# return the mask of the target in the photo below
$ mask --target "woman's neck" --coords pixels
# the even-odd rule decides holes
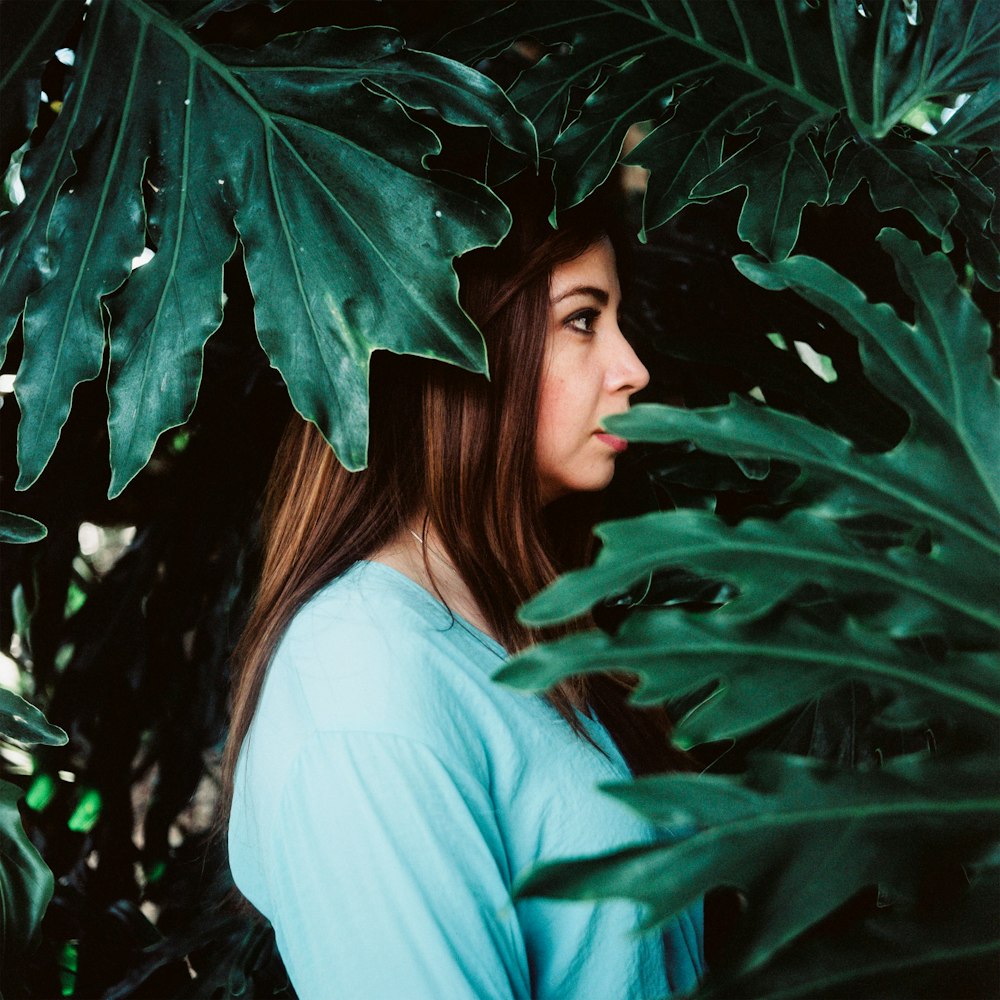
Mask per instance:
[[[452,561],[442,540],[429,521],[417,516],[409,522],[386,544],[368,556],[371,560],[383,563],[402,573],[421,586],[437,599],[442,600],[453,611],[488,635],[496,638],[471,591]]]

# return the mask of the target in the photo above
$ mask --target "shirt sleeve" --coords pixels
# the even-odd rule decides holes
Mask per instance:
[[[312,734],[299,749],[283,791],[272,833],[267,867],[277,945],[300,1000],[441,1000],[527,1000],[531,992],[525,948],[510,893],[510,875],[487,787],[429,746],[408,737],[380,733],[328,731]]]

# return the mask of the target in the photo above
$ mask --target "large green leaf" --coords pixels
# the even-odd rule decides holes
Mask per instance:
[[[514,887],[519,894],[581,899],[629,898],[648,905],[644,927],[655,927],[717,885],[730,885],[746,891],[750,902],[742,929],[741,972],[759,968],[769,957],[861,889],[878,883],[896,898],[914,894],[927,867],[979,861],[993,841],[1000,814],[992,757],[958,761],[926,756],[900,758],[875,771],[845,771],[810,759],[769,755],[756,758],[747,774],[736,777],[678,774],[649,776],[628,784],[606,784],[601,787],[666,831],[663,840],[596,858],[541,865],[528,873]]]
[[[989,328],[940,253],[924,256],[916,245],[888,229],[879,238],[894,258],[901,283],[915,304],[916,324],[907,324],[886,304],[870,304],[858,288],[817,259],[797,258],[768,266],[740,257],[738,267],[764,288],[792,289],[830,314],[858,338],[868,378],[909,412],[912,424],[902,442],[886,453],[862,453],[842,437],[799,418],[734,398],[728,406],[696,411],[647,404],[608,424],[630,438],[663,442],[689,439],[705,450],[742,457],[779,459],[796,464],[807,474],[813,504],[778,521],[750,519],[731,527],[707,514],[690,511],[647,515],[642,521],[602,525],[597,533],[605,544],[593,566],[565,576],[526,605],[521,612],[524,621],[540,625],[579,616],[602,598],[620,594],[659,566],[675,566],[736,583],[742,595],[724,611],[742,620],[760,617],[805,584],[818,584],[844,599],[851,610],[899,636],[935,632],[960,645],[981,646],[998,627],[994,595],[998,589],[1000,458],[996,428],[1000,423],[1000,390],[989,369]],[[928,546],[862,547],[840,523],[874,513],[931,533]]]
[[[29,839],[22,825],[16,802],[21,798],[21,789],[8,782],[0,782],[0,888],[0,990],[9,989],[6,981],[11,971],[23,961],[53,893],[54,880],[51,872]]]
[[[733,524],[700,509],[658,512],[597,527],[602,546],[593,566],[563,576],[521,609],[522,620],[536,624],[565,621],[674,567],[735,585],[737,591],[721,609],[697,613],[662,606],[632,612],[612,636],[595,629],[530,649],[509,660],[496,679],[536,692],[574,674],[612,670],[636,676],[636,703],[686,698],[689,707],[675,729],[681,746],[747,737],[846,683],[861,684],[893,699],[884,710],[884,724],[925,724],[950,737],[952,750],[929,759],[895,761],[880,772],[848,773],[793,759],[757,760],[740,779],[673,774],[614,789],[619,797],[683,840],[542,868],[526,882],[525,891],[576,899],[627,896],[650,905],[649,923],[658,923],[719,884],[743,888],[749,900],[733,959],[704,990],[706,996],[831,996],[851,975],[829,975],[801,934],[863,888],[877,883],[895,899],[917,891],[928,871],[977,862],[998,848],[994,742],[1000,708],[1000,668],[995,653],[1000,585],[999,389],[989,364],[990,329],[941,253],[928,254],[891,229],[879,237],[914,308],[910,323],[887,304],[869,302],[860,289],[821,261],[798,256],[773,265],[738,257],[739,271],[765,289],[795,291],[856,337],[867,378],[909,414],[910,426],[897,445],[882,453],[861,452],[849,439],[802,419],[736,397],[726,406],[693,411],[644,405],[607,423],[626,437],[663,443],[681,441],[729,458],[781,460],[801,469],[779,517],[748,516]],[[946,943],[922,955],[914,942],[926,940],[926,914],[903,907],[888,930],[892,961],[881,965],[874,951],[853,940],[858,982],[878,995],[898,996],[893,970],[915,977],[924,962],[935,975],[962,956],[981,962],[994,931],[985,932],[963,951]]]
[[[893,714],[912,723],[931,723],[944,707],[950,714],[985,716],[984,726],[1000,722],[1000,672],[990,654],[953,654],[937,659],[908,650],[879,633],[848,621],[842,628],[827,631],[793,616],[777,627],[774,621],[748,622],[720,613],[705,615],[651,610],[633,614],[613,637],[599,631],[574,634],[556,642],[534,647],[510,660],[494,677],[498,682],[524,690],[543,691],[564,677],[571,662],[576,673],[615,671],[638,675],[639,683],[632,700],[640,705],[685,697],[720,682],[703,701],[693,707],[678,721],[673,738],[683,747],[744,736],[850,680],[902,693],[904,699]]]
[[[953,175],[954,170],[944,156],[931,146],[914,141],[894,132],[880,141],[872,141],[857,135],[850,137],[839,149],[830,185],[829,204],[843,204],[862,181],[867,182],[875,208],[883,212],[903,207],[918,218],[925,228],[943,240],[946,249],[950,249],[950,238],[946,230],[959,208],[959,199],[942,178]],[[981,213],[983,219],[988,217],[988,211]]]
[[[828,176],[810,135],[814,130],[811,120],[799,124],[770,106],[751,116],[732,131],[738,135],[756,133],[756,137],[746,146],[728,158],[694,186],[690,193],[693,199],[708,199],[741,186],[747,188],[747,198],[737,226],[739,236],[771,259],[782,259],[790,253],[797,237],[802,212],[807,203],[822,204],[827,200]]]
[[[476,71],[432,54],[410,50],[391,28],[319,29],[284,37],[253,51],[203,46],[143,0],[97,1],[90,6],[66,103],[43,143],[23,160],[25,201],[2,220],[0,340],[5,342],[24,309],[24,356],[15,387],[23,415],[19,429],[19,489],[29,486],[45,466],[67,416],[74,386],[100,373],[108,319],[112,496],[144,465],[160,432],[185,420],[198,392],[204,342],[221,322],[221,268],[241,239],[255,301],[257,334],[301,414],[316,422],[348,468],[361,467],[366,455],[369,359],[376,348],[435,357],[478,371],[486,364],[481,338],[459,306],[452,257],[473,247],[499,242],[510,222],[506,209],[486,187],[454,174],[428,172],[423,161],[440,150],[438,138],[402,108],[431,109],[453,125],[487,125],[500,142],[534,155],[534,132],[497,86]],[[156,252],[148,264],[133,266],[145,246]]]
[[[604,524],[596,531],[603,544],[594,566],[570,573],[525,606],[521,619],[532,626],[550,624],[582,615],[605,596],[622,594],[661,566],[676,566],[711,579],[723,579],[735,584],[741,593],[719,614],[742,621],[759,619],[806,585],[819,585],[831,594],[844,597],[854,614],[900,637],[936,633],[971,642],[987,642],[1000,628],[1000,612],[994,601],[998,580],[995,573],[983,573],[977,549],[960,539],[952,539],[926,554],[904,544],[874,550],[859,544],[828,517],[795,510],[779,521],[750,518],[733,527],[707,511],[682,510]]]
[[[687,204],[742,186],[748,190],[739,231],[758,251],[779,259],[794,245],[803,207],[824,197],[827,172],[810,146],[809,133],[831,121],[842,109],[867,148],[877,147],[924,101],[990,87],[1000,53],[1000,24],[990,1],[908,5],[892,0],[779,3],[763,0],[693,4],[684,0],[600,0],[557,2],[511,4],[445,37],[442,51],[470,62],[496,54],[526,35],[552,47],[510,86],[511,97],[536,124],[542,145],[554,159],[559,208],[578,203],[610,174],[631,125],[652,121],[654,128],[624,161],[651,170],[643,216],[643,234],[665,222]],[[787,130],[768,129],[723,162],[725,138],[773,103],[789,118]],[[953,131],[967,119],[970,149],[993,114],[988,95],[965,114],[954,115]],[[866,177],[877,204],[893,200],[903,180],[895,168]],[[938,234],[955,212],[925,210],[919,202],[903,204]],[[938,199],[953,205],[956,196],[945,187]],[[897,149],[897,161],[912,156]]]

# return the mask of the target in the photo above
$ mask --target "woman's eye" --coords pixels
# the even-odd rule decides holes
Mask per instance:
[[[593,324],[599,314],[598,310],[588,309],[575,314],[566,320],[566,324],[577,332],[589,334],[594,333]]]

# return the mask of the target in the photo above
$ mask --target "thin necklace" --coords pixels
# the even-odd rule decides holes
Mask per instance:
[[[481,645],[500,659],[505,659],[505,655],[501,656],[494,648],[486,643],[483,638],[486,634],[472,624],[467,622],[442,601],[442,603],[457,624]],[[422,550],[426,549],[424,538],[409,528],[409,532],[419,544]],[[430,549],[431,554],[436,555],[443,560],[443,557],[432,549]],[[500,645],[497,640],[490,638],[495,642]]]

